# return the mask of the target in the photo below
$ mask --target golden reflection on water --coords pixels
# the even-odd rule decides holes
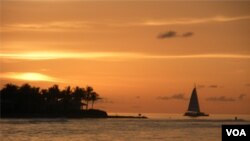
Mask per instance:
[[[100,141],[108,141],[113,140],[118,141],[126,141],[130,140],[141,141],[158,141],[162,140],[181,141],[185,140],[204,141],[210,140],[217,141],[221,141],[221,124],[250,124],[249,120],[244,122],[237,122],[230,120],[233,115],[215,115],[211,118],[206,120],[196,119],[187,120],[185,117],[181,119],[182,115],[172,114],[147,114],[148,117],[154,115],[154,118],[144,119],[68,119],[64,118],[58,119],[0,119],[1,127],[1,140],[8,141],[18,141],[22,140],[35,141]],[[237,115],[241,118],[246,117],[250,119],[248,115]],[[167,118],[159,118],[159,116],[164,117],[171,117],[171,119]]]

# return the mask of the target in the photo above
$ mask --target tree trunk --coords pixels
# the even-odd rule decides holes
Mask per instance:
[[[94,101],[93,99],[92,104],[92,108],[93,110]]]
[[[86,102],[86,110],[88,110],[88,99]]]

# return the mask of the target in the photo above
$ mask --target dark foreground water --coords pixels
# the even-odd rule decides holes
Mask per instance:
[[[247,120],[243,122],[235,121],[233,120],[235,115],[211,115],[210,117],[196,118],[188,118],[180,115],[158,114],[146,114],[150,119],[62,119],[3,119],[0,120],[0,140],[3,141],[166,141],[164,140],[171,141],[221,141],[221,124],[250,124],[250,115],[239,115],[236,117]]]

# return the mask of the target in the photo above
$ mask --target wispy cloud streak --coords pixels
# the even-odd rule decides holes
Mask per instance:
[[[11,24],[7,24],[3,25],[1,30],[0,31],[4,32],[13,31],[34,31],[49,32],[53,32],[70,31],[75,31],[84,30],[88,29],[92,24],[92,26],[96,24],[98,24],[97,23],[81,21],[57,21],[59,22],[54,22],[36,23],[25,23]]]
[[[82,53],[70,52],[67,53],[63,52],[29,52],[27,53],[0,53],[0,57],[3,59],[7,59],[28,60],[43,60],[64,59],[83,59],[87,60],[102,59],[250,59],[250,55],[234,54],[200,54],[180,55],[156,55],[141,53],[134,53],[106,52],[86,52]]]
[[[216,16],[218,17],[202,18],[187,18],[175,20],[167,20],[155,21],[157,20],[147,21],[139,24],[137,25],[152,26],[156,26],[173,25],[181,25],[198,24],[210,23],[217,22],[229,22],[243,20],[249,20],[250,18],[250,16],[246,16],[232,17]]]
[[[175,94],[171,96],[160,96],[156,98],[159,100],[187,100],[187,98],[185,98],[185,95],[181,93],[177,94]]]
[[[174,20],[169,19],[163,20],[165,19],[159,20],[144,20],[132,22],[113,22],[115,21],[109,22],[87,21],[58,21],[54,22],[36,23],[27,23],[7,24],[3,24],[1,30],[0,28],[0,32],[19,31],[33,31],[46,32],[77,31],[84,31],[92,27],[102,26],[109,27],[132,27],[139,26],[137,27],[144,26],[157,26],[178,25],[185,25],[200,24],[224,22],[230,22],[242,20],[249,20],[250,16],[246,15],[248,16],[237,16],[233,17],[219,16],[204,18],[188,18],[172,19]]]
[[[229,102],[236,101],[234,98],[222,96],[218,96],[220,97],[210,97],[205,100],[210,101],[226,102]]]
[[[245,94],[240,94],[239,96],[235,98],[223,96],[213,97],[209,97],[205,100],[210,101],[226,102],[231,102],[239,100],[240,101],[244,99],[247,95]]]

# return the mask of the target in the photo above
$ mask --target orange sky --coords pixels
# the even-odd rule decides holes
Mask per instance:
[[[121,1],[53,0],[42,1],[38,0],[2,0],[1,5],[1,25],[0,76],[1,86],[8,82],[19,84],[26,82],[43,87],[48,87],[55,83],[63,89],[66,85],[79,86],[91,85],[105,100],[97,104],[97,106],[110,112],[149,112],[184,113],[187,108],[189,98],[195,82],[198,88],[201,110],[207,113],[237,113],[250,114],[250,73],[250,48],[250,26],[250,2],[243,1],[239,2],[177,1]]]

